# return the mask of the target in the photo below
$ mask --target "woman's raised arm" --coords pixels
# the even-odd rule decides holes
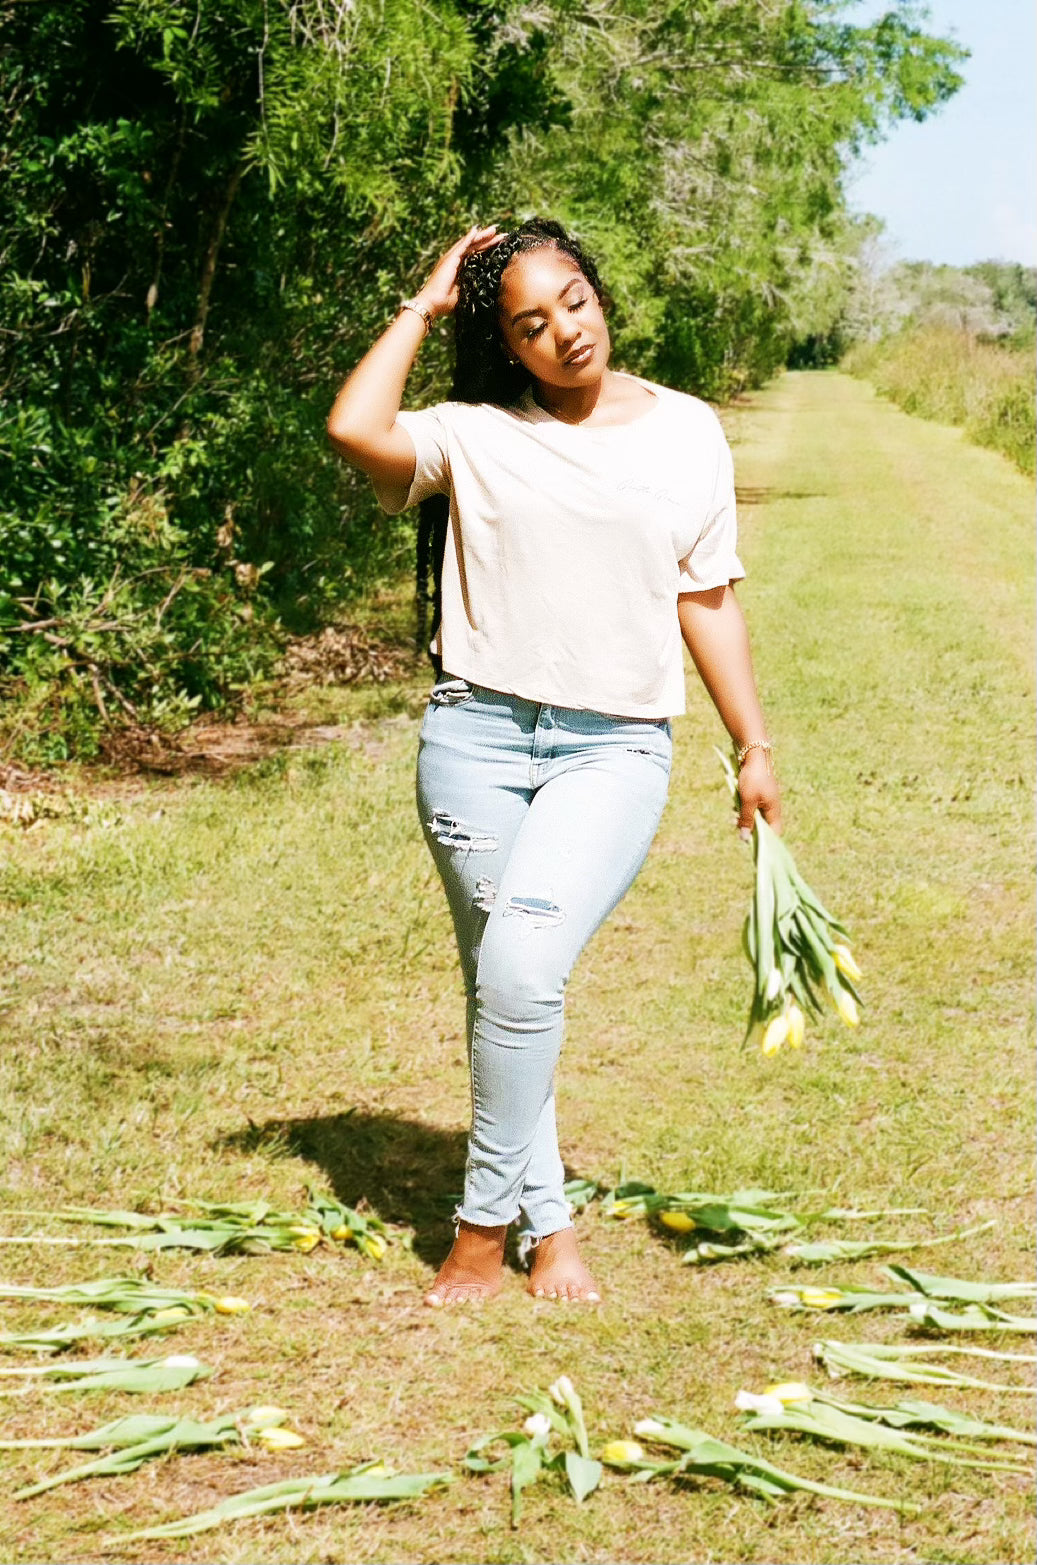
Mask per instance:
[[[328,421],[328,435],[336,449],[354,465],[384,483],[406,489],[414,476],[415,454],[410,436],[396,422],[407,378],[428,327],[422,314],[432,319],[452,313],[457,303],[459,269],[466,256],[492,246],[500,237],[494,227],[472,229],[444,254],[409,308],[403,308],[348,377],[337,396]]]

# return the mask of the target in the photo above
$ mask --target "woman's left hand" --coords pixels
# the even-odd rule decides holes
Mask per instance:
[[[770,752],[758,748],[749,751],[738,773],[738,783],[741,806],[737,823],[740,834],[744,840],[750,840],[755,814],[758,808],[767,824],[780,834],[781,828],[781,803],[779,786],[770,762]]]

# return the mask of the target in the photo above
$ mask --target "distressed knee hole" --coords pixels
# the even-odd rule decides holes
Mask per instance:
[[[523,918],[528,921],[535,927],[547,927],[564,922],[565,913],[557,904],[542,898],[512,896],[504,909],[504,917],[514,916]]]
[[[495,903],[497,892],[493,881],[487,877],[481,877],[476,883],[472,906],[481,911],[490,912]]]
[[[494,852],[498,846],[498,838],[444,811],[435,811],[426,828],[438,843],[446,847],[462,849],[474,852]]]

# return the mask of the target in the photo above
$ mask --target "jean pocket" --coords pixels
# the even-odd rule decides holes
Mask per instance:
[[[430,702],[431,706],[450,707],[463,705],[473,699],[474,693],[472,685],[466,679],[447,676],[437,681],[430,694]]]

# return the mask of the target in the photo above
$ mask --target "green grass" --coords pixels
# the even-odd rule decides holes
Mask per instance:
[[[1035,403],[1033,342],[1026,346],[981,341],[963,331],[945,327],[914,327],[875,343],[859,343],[845,358],[843,368],[872,382],[881,394],[890,398],[908,412],[963,427],[970,441],[1003,453],[1024,472],[1033,476],[1037,459],[1037,407]]]
[[[731,1402],[737,1389],[808,1375],[815,1336],[896,1337],[895,1325],[867,1316],[867,1329],[775,1311],[765,1291],[788,1274],[780,1259],[704,1271],[680,1266],[677,1246],[640,1224],[609,1223],[592,1209],[579,1220],[587,1255],[608,1295],[597,1313],[529,1301],[518,1278],[484,1311],[431,1313],[417,1302],[447,1246],[468,1110],[460,991],[444,902],[417,828],[411,795],[419,687],[394,689],[385,720],[371,694],[344,743],[276,757],[229,782],[127,787],[93,815],[3,833],[2,1208],[261,1196],[293,1204],[311,1179],[415,1233],[378,1266],[351,1252],[220,1260],[161,1254],[153,1265],[160,1281],[246,1295],[254,1314],[185,1328],[169,1341],[216,1364],[219,1375],[174,1399],[189,1414],[270,1401],[291,1410],[311,1445],[303,1453],[191,1457],[4,1509],[0,1555],[6,1561],[552,1561],[1015,1562],[1033,1558],[1032,1501],[1022,1481],[752,1437],[775,1461],[821,1481],[919,1501],[916,1519],[802,1499],[772,1510],[720,1487],[630,1487],[614,1476],[580,1509],[546,1485],[527,1494],[521,1533],[510,1532],[505,1480],[469,1477],[412,1509],[327,1512],[147,1547],[112,1544],[118,1533],[206,1506],[232,1490],[380,1456],[407,1470],[454,1467],[476,1437],[514,1422],[513,1394],[569,1373],[584,1397],[593,1443],[628,1434],[637,1417],[666,1412],[739,1443]],[[721,735],[700,689],[678,730],[672,797],[655,847],[634,889],[586,953],[572,983],[559,1090],[562,1147],[574,1175],[646,1178],[665,1188],[816,1187],[867,1205],[927,1205],[932,1220],[899,1220],[919,1235],[996,1217],[994,1230],[919,1260],[942,1272],[1009,1280],[1032,1274],[1033,574],[1030,485],[1000,457],[967,445],[959,432],[908,418],[844,375],[790,374],[733,416],[748,580],[742,589],[785,790],[787,837],[807,878],[852,928],[868,1006],[860,1031],[812,1026],[802,1053],[767,1062],[739,1048],[750,978],[738,944],[750,873],[711,746]],[[55,1397],[5,1401],[5,1437],[85,1429],[126,1410],[117,1397],[80,1405]],[[110,1254],[1,1249],[0,1277],[26,1283],[70,1281],[112,1270]],[[3,1454],[7,1488],[51,1469],[39,1454]],[[978,1393],[955,1403],[1004,1422],[1014,1400]],[[810,1275],[842,1282],[877,1277],[867,1261]],[[357,711],[324,692],[322,719]]]

